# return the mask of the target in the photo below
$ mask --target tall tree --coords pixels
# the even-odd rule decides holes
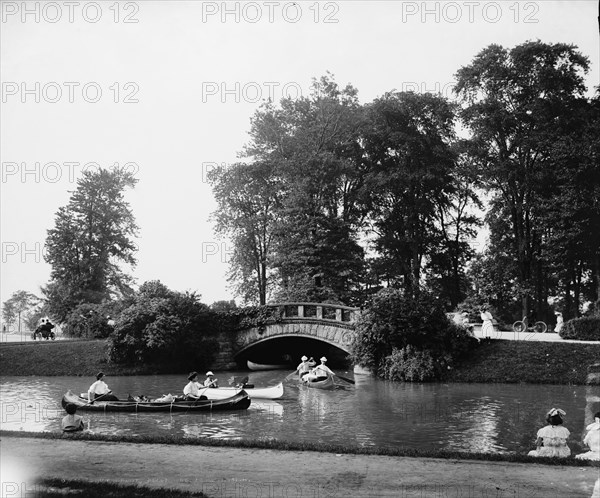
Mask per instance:
[[[357,241],[357,232],[366,214],[360,197],[364,174],[360,144],[361,108],[358,102],[356,89],[350,86],[341,89],[330,75],[313,82],[313,94],[308,97],[282,100],[279,107],[269,103],[258,110],[252,121],[251,142],[245,152],[252,160],[267,161],[276,166],[284,191],[275,234],[274,265],[277,271],[278,284],[288,295],[292,289],[305,289],[305,299],[336,298],[344,302],[352,302],[358,286],[357,280],[362,268],[363,252]]]
[[[543,257],[553,272],[553,279],[548,283],[556,286],[555,292],[562,297],[564,317],[577,316],[582,301],[598,301],[600,281],[600,139],[600,92],[592,99],[579,99],[569,121],[565,125],[565,132],[554,144],[550,160],[553,168],[549,168],[542,201],[543,224],[546,228]]]
[[[226,168],[218,168],[210,172],[209,178],[218,207],[213,216],[216,222],[216,231],[231,240],[233,248],[230,260],[229,280],[235,285],[236,293],[248,303],[266,304],[271,282],[273,250],[273,237],[282,195],[282,186],[271,163],[259,161],[251,164],[238,163]]]
[[[477,194],[478,188],[478,178],[473,164],[467,152],[468,144],[462,141],[456,144],[457,160],[452,175],[453,190],[449,192],[448,202],[436,206],[437,225],[440,232],[438,246],[430,256],[427,268],[427,283],[431,290],[444,302],[447,309],[453,309],[466,298],[470,285],[466,269],[468,262],[476,255],[472,244],[476,234],[476,229],[482,225],[481,220],[477,217],[475,209],[482,209],[482,204]]]
[[[585,90],[583,75],[588,69],[588,59],[579,53],[574,46],[560,43],[551,44],[527,42],[509,50],[497,45],[490,45],[478,54],[471,63],[457,71],[456,91],[464,103],[462,119],[471,132],[473,141],[478,147],[475,157],[479,160],[481,176],[484,186],[492,192],[494,197],[491,208],[508,215],[513,256],[518,264],[517,286],[524,316],[530,311],[530,301],[536,294],[536,280],[543,278],[543,271],[539,265],[542,241],[541,208],[540,195],[553,144],[562,131],[563,122],[571,113],[573,102],[582,96]]]
[[[130,208],[124,197],[125,190],[134,187],[137,181],[130,172],[120,169],[109,170],[101,169],[97,171],[85,171],[67,205],[59,208],[55,220],[55,227],[47,231],[45,260],[52,266],[50,281],[43,291],[48,301],[49,312],[62,322],[71,310],[80,303],[99,303],[111,297],[130,293],[132,278],[121,270],[120,264],[135,265],[135,245],[132,239],[137,234],[137,226]]]
[[[368,106],[369,127],[363,136],[366,161],[369,165],[368,190],[370,196],[371,220],[375,237],[373,242],[380,259],[379,269],[385,271],[387,280],[399,286],[403,286],[408,295],[418,296],[421,283],[422,269],[427,259],[433,256],[442,236],[437,220],[438,212],[447,210],[450,203],[450,195],[455,193],[452,176],[456,158],[451,146],[454,136],[454,107],[442,97],[429,94],[419,95],[411,92],[403,93],[386,93]]]

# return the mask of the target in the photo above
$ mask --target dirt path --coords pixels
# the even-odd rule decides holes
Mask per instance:
[[[120,483],[205,492],[208,496],[217,498],[262,497],[274,498],[283,497],[391,497],[400,498],[485,497],[542,498],[591,497],[596,480],[600,478],[600,469],[589,467],[559,467],[540,465],[397,457],[346,455],[323,453],[185,446],[35,439],[3,437],[0,442],[3,495],[21,496],[28,486],[13,483],[30,483],[37,476],[115,481]]]

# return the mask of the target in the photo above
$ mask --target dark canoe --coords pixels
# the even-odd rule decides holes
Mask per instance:
[[[223,410],[241,410],[246,409],[251,405],[251,400],[246,392],[243,390],[237,394],[228,398],[216,400],[157,402],[115,401],[105,401],[99,400],[90,405],[86,399],[69,391],[62,397],[62,403],[63,409],[69,403],[76,405],[79,410],[103,412],[129,412],[133,413],[152,412],[179,412],[190,413]]]

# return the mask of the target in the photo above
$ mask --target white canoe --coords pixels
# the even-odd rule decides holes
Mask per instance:
[[[290,369],[289,365],[279,364],[261,364],[253,362],[248,359],[247,364],[249,369],[254,371],[265,370],[273,370]]]
[[[272,400],[281,398],[284,393],[283,383],[280,383],[274,386],[263,388],[253,388],[245,387],[243,389],[251,399],[268,399]],[[228,398],[238,393],[243,388],[229,387],[221,387],[217,388],[213,388],[201,389],[200,393],[210,399],[216,400],[217,399],[223,399]]]

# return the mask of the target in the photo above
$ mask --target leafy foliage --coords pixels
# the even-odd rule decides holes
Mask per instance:
[[[551,230],[547,216],[549,191],[566,187],[564,179],[554,172],[566,169],[555,161],[555,156],[564,140],[572,131],[575,116],[580,112],[585,90],[583,75],[588,71],[589,61],[572,46],[560,43],[550,44],[535,41],[522,44],[508,50],[498,45],[490,45],[479,53],[471,63],[458,71],[456,90],[464,105],[460,116],[472,134],[470,155],[478,166],[482,184],[492,195],[488,220],[492,234],[492,257],[505,254],[514,260],[514,289],[521,306],[521,317],[530,312],[532,300],[536,305],[538,316],[548,312],[543,306],[547,301],[550,269],[543,250],[549,246]],[[564,209],[554,199],[551,203],[558,209]]]
[[[66,336],[81,338],[106,338],[112,333],[113,328],[110,324],[111,319],[117,315],[125,304],[121,300],[99,304],[84,303],[75,307],[67,317],[63,327],[63,331]]]
[[[384,372],[383,376],[387,379],[401,382],[408,381],[412,382],[416,381],[420,382],[436,380],[436,363],[432,354],[426,350],[422,351],[415,349],[412,345],[408,345],[401,349],[393,348],[391,354],[385,358],[385,363],[383,368]]]
[[[416,297],[408,295],[399,289],[387,288],[378,292],[363,311],[357,323],[357,333],[353,342],[351,355],[354,362],[370,369],[378,375],[384,378],[392,372],[397,376],[407,368],[414,370],[415,366],[404,366],[403,359],[409,352],[420,351],[424,377],[431,378],[428,360],[433,357],[435,374],[439,377],[444,370],[473,347],[476,341],[465,329],[450,322],[435,299],[425,293],[421,293]]]
[[[179,370],[197,369],[210,364],[219,347],[215,334],[213,314],[206,305],[200,303],[197,296],[192,293],[182,293],[171,291],[158,281],[144,283],[129,305],[117,317],[114,331],[109,338],[109,360],[118,363],[150,363],[159,362],[164,365],[176,365]]]
[[[419,292],[422,268],[425,258],[433,254],[439,243],[441,235],[437,221],[437,213],[450,204],[450,196],[455,190],[451,175],[455,164],[455,159],[451,144],[453,137],[454,111],[452,105],[441,97],[426,94],[422,95],[410,93],[388,93],[367,107],[369,126],[363,137],[365,155],[369,166],[367,181],[370,208],[369,217],[372,221],[375,234],[374,246],[383,263],[383,267],[393,282],[397,282],[414,295]]]
[[[136,179],[128,171],[117,169],[110,171],[101,169],[97,171],[89,170],[83,173],[67,205],[60,208],[56,214],[54,227],[47,232],[45,260],[52,266],[51,280],[43,290],[51,314],[62,322],[77,305],[83,303],[98,304],[113,297],[130,294],[132,279],[121,270],[119,264],[124,263],[134,267],[136,247],[132,240],[137,230],[133,215],[124,197],[124,190],[135,187]]]
[[[600,341],[600,317],[588,316],[590,317],[583,317],[572,319],[566,322],[559,334],[564,339],[570,339],[588,341]]]
[[[35,313],[35,308],[41,301],[41,299],[28,291],[20,290],[13,293],[9,299],[2,303],[2,314],[4,322],[10,327],[16,321],[20,327],[21,323],[21,318],[24,318],[28,325],[30,316]]]

